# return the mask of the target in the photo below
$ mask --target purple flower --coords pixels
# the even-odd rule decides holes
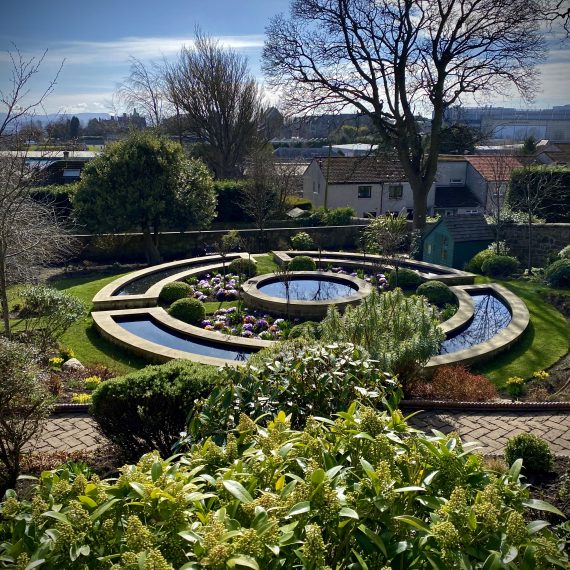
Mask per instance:
[[[256,327],[259,328],[264,329],[268,327],[268,323],[267,320],[263,319],[261,319],[257,321]]]
[[[208,326],[206,325],[210,325],[212,324],[210,320],[202,320],[201,325],[203,327]]]
[[[253,336],[253,332],[250,330],[243,330],[242,332],[242,336],[245,337],[249,337]]]
[[[252,331],[254,326],[254,325],[250,323],[247,323],[243,325],[242,329],[245,331]]]

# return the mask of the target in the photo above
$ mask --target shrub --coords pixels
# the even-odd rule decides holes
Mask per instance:
[[[495,254],[504,256],[510,254],[510,249],[505,241],[501,241],[497,242],[495,241],[490,244],[487,249],[491,251]]]
[[[558,257],[562,259],[570,259],[570,245],[567,245],[558,253]]]
[[[411,385],[408,392],[411,396],[418,398],[472,402],[482,402],[498,398],[499,394],[493,383],[484,376],[472,374],[463,365],[439,366],[430,382],[418,382]]]
[[[75,358],[75,354],[73,350],[69,347],[64,346],[60,346],[59,350],[60,356],[64,361],[66,361],[72,358]]]
[[[303,338],[311,340],[320,339],[320,323],[312,321],[307,321],[292,327],[287,337],[289,339]]]
[[[257,267],[255,262],[252,259],[238,258],[231,261],[228,269],[230,274],[236,274],[234,275],[244,276],[248,279],[256,275],[257,271]]]
[[[326,225],[332,226],[349,225],[351,222],[351,218],[356,215],[354,209],[350,207],[340,207],[334,209],[328,210],[326,218]]]
[[[553,455],[547,442],[534,434],[530,433],[521,433],[507,440],[505,448],[505,460],[510,466],[518,459],[522,459],[523,463],[523,467],[527,473],[541,474],[551,472],[554,461]]]
[[[503,255],[494,255],[482,263],[481,269],[483,274],[492,277],[500,277],[507,278],[514,274],[519,269],[519,261],[514,257]]]
[[[298,196],[287,196],[285,205],[287,209],[291,209],[296,207],[305,211],[310,211],[313,207],[312,203],[310,199]]]
[[[217,374],[216,368],[187,361],[175,361],[164,365],[148,366],[140,371],[104,382],[93,392],[91,412],[101,431],[110,441],[118,445],[131,457],[136,457],[142,453],[156,449],[166,456],[171,455],[171,446],[185,427],[188,413],[192,411],[195,401],[207,395],[213,381]]]
[[[197,299],[189,298],[176,300],[169,308],[168,313],[174,318],[190,324],[201,322],[205,317],[205,308],[203,303]]]
[[[554,262],[545,269],[545,278],[547,282],[551,287],[566,288],[570,288],[570,259],[561,259]]]
[[[101,378],[98,376],[90,376],[86,378],[85,379],[83,383],[85,389],[91,391],[98,387],[101,383]]]
[[[45,559],[45,568],[101,568],[109,560],[116,568],[238,568],[323,570],[327,568],[528,568],[567,567],[568,559],[562,541],[526,505],[530,491],[520,482],[518,463],[505,473],[489,472],[478,455],[464,448],[457,436],[437,434],[428,436],[407,427],[399,412],[381,414],[367,407],[353,406],[333,423],[325,419],[312,419],[303,431],[292,430],[284,412],[261,426],[245,415],[222,447],[210,441],[192,446],[184,456],[164,461],[155,453],[144,455],[136,465],[122,467],[120,477],[107,480],[72,470],[72,465],[41,474],[37,487],[31,491],[31,500],[20,500],[12,491],[2,506],[0,558],[13,567],[24,568],[30,560]],[[541,502],[538,509],[559,510]]]
[[[408,380],[414,376],[430,357],[438,353],[441,342],[446,338],[439,325],[436,311],[428,305],[424,298],[415,296],[405,297],[400,288],[379,294],[375,290],[357,306],[348,306],[342,316],[334,306],[330,307],[326,317],[321,324],[322,337],[323,342],[347,342],[364,347],[374,359],[378,360],[380,368],[390,373],[399,374],[402,380]]]
[[[438,281],[427,281],[419,286],[416,291],[417,294],[426,297],[429,302],[436,305],[441,306],[448,304],[454,304],[456,300],[455,296],[449,287],[445,283]]]
[[[79,394],[74,394],[71,398],[71,403],[76,404],[87,404],[91,403],[92,396],[90,394],[86,393],[77,393]]]
[[[159,302],[168,305],[170,305],[176,301],[190,296],[194,292],[188,283],[180,281],[174,281],[165,285],[160,292],[159,297]]]
[[[316,271],[316,265],[314,261],[310,256],[296,256],[289,262],[288,267],[289,271]]]
[[[466,269],[471,272],[478,273],[482,273],[482,266],[484,262],[491,258],[496,256],[496,254],[493,250],[489,249],[485,249],[477,253],[468,263]]]
[[[523,378],[516,376],[507,379],[506,384],[506,388],[507,392],[512,398],[516,398],[524,394],[525,390],[525,382]]]
[[[290,242],[291,240],[291,245],[294,250],[311,250],[314,246],[313,240],[309,234],[305,232],[299,232],[291,237]]]
[[[406,268],[400,268],[397,270],[390,271],[388,275],[388,283],[391,288],[399,287],[405,290],[415,289],[424,281],[417,272]]]

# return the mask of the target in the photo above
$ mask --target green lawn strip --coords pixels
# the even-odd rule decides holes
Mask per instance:
[[[530,322],[529,326],[518,342],[506,351],[477,367],[475,371],[485,375],[499,387],[503,387],[509,377],[518,376],[526,379],[530,378],[535,371],[548,369],[567,353],[570,347],[570,326],[562,314],[554,307],[544,300],[545,294],[553,289],[530,282],[510,280],[506,281],[477,276],[476,283],[497,282],[509,289],[523,300],[528,308],[530,315]]]
[[[270,254],[259,256],[254,257],[257,263],[257,274],[261,275],[275,272],[279,267]]]
[[[204,302],[204,306],[206,311],[206,315],[212,315],[218,310],[223,309],[227,309],[231,307],[238,307],[238,300],[234,301],[226,301],[220,302],[218,301]]]

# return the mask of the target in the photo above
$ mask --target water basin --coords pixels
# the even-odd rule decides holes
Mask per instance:
[[[282,281],[269,282],[258,286],[259,291],[272,297],[287,299],[287,284],[289,292],[289,300],[304,301],[325,301],[352,296],[357,292],[357,288],[345,282],[338,282],[325,278],[313,278],[309,279],[293,278],[288,284]]]

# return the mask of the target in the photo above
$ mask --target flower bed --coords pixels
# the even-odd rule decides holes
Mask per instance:
[[[205,330],[214,331],[218,331],[224,334],[256,339],[273,340],[278,340],[282,338],[291,327],[291,323],[283,318],[274,318],[270,315],[250,310],[246,308],[240,311],[235,307],[231,307],[227,309],[220,309],[215,312],[212,317],[202,321],[201,325]]]
[[[88,366],[81,369],[77,368],[72,369],[62,370],[63,358],[50,358],[49,375],[47,381],[49,392],[55,396],[57,404],[89,404],[91,401],[91,393],[100,383],[112,378],[114,375],[111,370],[102,365]]]
[[[246,278],[231,274],[227,274],[224,281],[223,274],[207,274],[199,278],[191,277],[185,280],[193,288],[192,296],[203,302],[212,301],[230,301],[239,299],[239,283]]]

